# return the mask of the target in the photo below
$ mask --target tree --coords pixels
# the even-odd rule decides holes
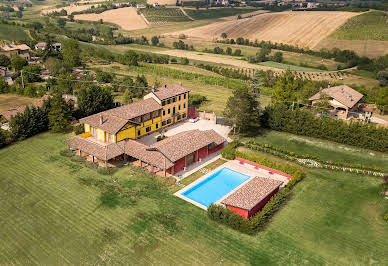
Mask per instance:
[[[316,112],[319,114],[327,114],[331,108],[330,102],[330,98],[327,94],[323,93],[319,96],[321,97],[315,102],[314,107],[315,112]]]
[[[94,84],[90,84],[88,85],[84,85],[80,90],[78,94],[77,100],[80,113],[84,116],[88,116],[100,112],[110,109],[114,107],[113,97],[110,89],[100,87]]]
[[[16,11],[15,14],[16,17],[21,18],[23,17],[22,11],[18,10],[20,11]]]
[[[68,17],[69,21],[70,19],[70,22],[74,22],[74,16],[75,15],[72,14],[68,15]]]
[[[9,57],[5,56],[4,54],[0,54],[0,66],[8,67],[11,63],[11,59],[10,61]]]
[[[241,56],[241,50],[240,49],[236,49],[233,54],[235,56]]]
[[[228,55],[232,55],[232,49],[229,47],[227,47],[226,50],[226,54]]]
[[[21,70],[24,66],[28,65],[28,62],[24,58],[17,56],[11,58],[11,67],[15,70]]]
[[[383,70],[377,73],[377,79],[379,80],[379,84],[381,87],[388,86],[388,68],[387,70]]]
[[[180,58],[182,59],[180,60],[182,65],[188,65],[189,63],[189,59],[186,58],[186,57],[182,57],[184,58]]]
[[[79,42],[73,39],[67,39],[64,43],[63,47],[62,52],[63,59],[65,64],[71,67],[77,66],[81,64],[80,53]]]
[[[56,93],[53,97],[51,101],[51,109],[48,115],[49,121],[49,127],[51,131],[56,132],[66,132],[70,130],[71,129],[71,125],[73,106],[71,102],[67,103],[65,101],[60,93]]]
[[[379,89],[378,94],[376,98],[376,102],[377,106],[383,113],[388,110],[388,87],[382,87],[380,88]]]
[[[299,85],[298,81],[294,74],[289,70],[286,71],[286,72],[281,75],[275,84],[271,98],[273,103],[280,102],[289,102],[286,104],[290,105],[292,101],[297,101],[297,95],[296,93],[298,89]]]
[[[271,60],[272,58],[272,61],[276,62],[280,62],[279,63],[283,61],[283,53],[281,52],[274,52],[276,53],[272,56]]]
[[[133,96],[129,89],[126,89],[123,95],[123,104],[128,104],[133,102],[132,97],[133,99]]]
[[[224,31],[221,35],[222,38],[225,39],[227,38],[227,35]]]
[[[4,93],[8,93],[9,91],[9,86],[7,82],[6,82],[4,78],[0,77],[0,94]]]
[[[41,67],[38,65],[28,65],[23,67],[23,77],[26,83],[27,82],[38,82],[42,79],[40,77]]]
[[[132,66],[138,66],[138,54],[136,52],[129,50],[123,55],[122,60],[124,64]]]
[[[154,36],[151,38],[151,42],[153,46],[155,46],[159,44],[159,40],[158,36]]]
[[[96,73],[96,78],[98,82],[107,83],[111,83],[113,80],[115,76],[114,75],[114,74],[106,72],[99,70],[97,70]]]
[[[57,23],[60,28],[64,28],[66,24],[66,20],[63,18],[58,18],[57,21]]]
[[[233,120],[234,126],[236,128],[242,133],[247,133],[252,132],[260,126],[259,120],[261,112],[260,108],[259,103],[254,95],[249,88],[245,87],[243,88],[234,90],[233,95],[228,98],[224,112],[225,116]]]

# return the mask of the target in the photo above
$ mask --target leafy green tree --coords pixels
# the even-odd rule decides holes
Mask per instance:
[[[9,86],[7,82],[6,83],[5,79],[0,77],[0,94],[4,93],[8,93],[9,91]]]
[[[96,79],[98,82],[107,83],[111,83],[113,80],[115,76],[114,74],[106,72],[99,70],[97,70],[96,73]]]
[[[240,89],[236,89],[233,91],[233,95],[228,98],[224,112],[224,115],[232,120],[234,124],[234,128],[236,128],[242,133],[247,133],[252,132],[260,126],[260,122],[259,121],[261,112],[260,108],[259,103],[254,95],[249,88],[245,87]]]
[[[139,98],[143,97],[147,89],[148,85],[148,83],[146,77],[143,75],[139,76],[137,76],[135,80],[135,88],[133,88],[133,93],[134,97]]]
[[[78,41],[77,41],[73,39],[67,39],[64,43],[62,51],[62,55],[63,57],[64,63],[70,67],[78,66],[81,64],[80,53],[81,52]]]
[[[321,94],[319,99],[315,102],[314,107],[315,112],[316,112],[319,114],[328,114],[328,113],[332,108],[329,101],[330,101],[330,97],[326,94],[322,93],[324,94]]]
[[[383,70],[377,73],[377,79],[379,80],[379,84],[381,87],[388,86],[388,68],[387,70]]]
[[[241,54],[242,54],[240,49],[236,49],[233,54],[235,56],[241,56]]]
[[[1,129],[0,130],[0,148],[5,146],[9,144],[10,142],[10,140],[9,131],[8,131]]]
[[[0,54],[0,66],[2,66],[6,67],[10,66],[11,62],[12,61],[8,58],[10,57],[5,56],[4,54]]]
[[[138,54],[136,52],[129,50],[123,55],[122,60],[124,64],[131,66],[138,66]]]
[[[128,104],[133,102],[133,96],[130,90],[128,89],[126,89],[123,95],[123,104]]]
[[[377,106],[383,113],[388,110],[388,87],[382,87],[380,88],[379,89],[378,94],[376,98],[376,102]]]
[[[271,58],[271,60],[275,62],[279,62],[279,63],[283,61],[283,53],[281,52],[275,52],[275,53]]]
[[[21,12],[20,10],[15,12],[15,16],[18,18],[22,18],[23,16],[22,10]]]
[[[67,103],[65,101],[60,93],[56,93],[53,97],[51,103],[51,109],[48,115],[49,121],[49,127],[51,131],[56,132],[66,132],[70,130],[71,129],[71,125],[73,106],[71,102]]]
[[[153,46],[157,46],[159,44],[159,40],[158,36],[154,36],[151,38],[151,42]]]
[[[57,21],[57,23],[60,28],[64,28],[66,24],[66,19],[62,18],[58,18]]]
[[[227,47],[226,50],[226,54],[228,55],[232,55],[232,49],[229,47]]]
[[[88,116],[96,113],[110,109],[114,107],[113,96],[110,89],[106,88],[103,88],[93,84],[88,85],[84,85],[80,90],[78,94],[77,100],[79,108],[80,113],[84,116]]]
[[[123,92],[128,88],[131,90],[133,90],[133,86],[135,85],[133,79],[129,76],[125,76],[123,80],[121,82],[121,86],[119,88],[120,91]]]
[[[189,63],[189,59],[186,58],[186,57],[182,57],[184,58],[181,58],[180,62],[181,61],[180,63],[183,65],[188,65]]]
[[[70,19],[70,22],[74,22],[74,16],[75,15],[72,14],[68,15],[68,17],[69,21]]]
[[[297,79],[293,73],[288,70],[280,76],[275,85],[273,91],[272,96],[271,98],[273,103],[280,102],[289,102],[286,104],[290,105],[292,101],[297,101],[297,95],[296,93],[299,87],[299,83]]]
[[[226,39],[227,38],[227,34],[224,32],[221,34],[221,38]]]
[[[24,90],[24,95],[30,97],[35,97],[37,96],[36,87],[34,85],[30,84],[26,86]]]
[[[23,67],[23,77],[26,83],[27,82],[38,82],[42,79],[40,77],[41,67],[38,65],[28,65]]]
[[[11,58],[11,67],[15,70],[21,70],[23,67],[28,65],[28,62],[24,58],[17,56]]]

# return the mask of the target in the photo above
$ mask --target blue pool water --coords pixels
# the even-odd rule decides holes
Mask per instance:
[[[235,171],[228,168],[223,168],[218,171],[196,185],[181,194],[182,195],[207,207],[212,203],[216,202],[228,193],[250,178],[250,176]]]

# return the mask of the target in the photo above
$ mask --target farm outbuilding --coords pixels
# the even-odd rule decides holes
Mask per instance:
[[[253,216],[262,209],[265,205],[278,191],[283,182],[276,180],[267,178],[259,177],[255,177],[250,180],[238,188],[224,199],[220,202],[225,205],[225,207],[244,217],[245,218],[249,218]]]

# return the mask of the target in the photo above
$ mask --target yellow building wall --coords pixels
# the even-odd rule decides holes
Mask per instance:
[[[96,128],[98,129],[96,129],[97,135],[97,140],[99,140],[105,142],[106,140],[105,131],[101,129]]]
[[[86,124],[84,124],[84,131],[86,132],[90,132],[90,125]]]
[[[175,114],[181,114],[186,113],[186,117],[187,119],[188,109],[188,101],[189,93],[186,93],[186,99],[183,98],[183,94],[181,95],[181,99],[179,102],[179,96],[176,96],[177,100],[177,101],[173,103],[167,104],[164,107],[163,105],[162,117],[162,121],[165,121],[171,118],[172,122],[170,125],[179,121],[173,121],[172,117],[173,113],[173,109],[175,106],[176,112],[175,110]],[[180,111],[178,108],[180,104],[181,108]],[[170,109],[170,114],[168,114],[168,109]],[[165,114],[163,116],[163,110]],[[185,103],[185,108],[184,106]],[[180,121],[183,119],[179,120]]]
[[[127,138],[134,139],[139,138],[147,134],[149,134],[161,128],[161,117],[157,117],[152,120],[149,120],[142,124],[138,126],[133,126],[133,125],[129,123],[125,126],[117,133],[116,138],[117,142]],[[150,126],[151,128],[150,132],[146,132],[146,128]],[[140,134],[138,134],[139,129],[140,130]],[[156,128],[156,125],[158,125],[158,128]]]

